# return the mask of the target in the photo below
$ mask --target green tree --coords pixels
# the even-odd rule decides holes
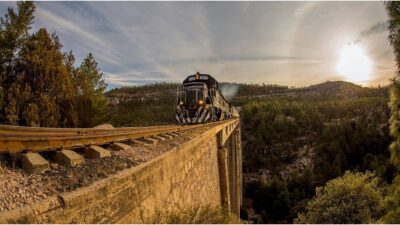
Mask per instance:
[[[18,110],[19,112],[17,101],[11,94],[16,92],[11,90],[25,89],[27,87],[20,87],[18,83],[21,75],[21,71],[18,65],[21,61],[21,51],[25,44],[29,36],[28,30],[29,31],[34,18],[33,14],[35,10],[35,5],[29,1],[24,2],[17,2],[17,6],[18,12],[15,12],[13,8],[8,8],[7,13],[4,18],[0,18],[0,121],[6,123],[15,124],[19,121]]]
[[[76,115],[74,111],[73,101],[75,93],[69,76],[63,61],[63,55],[61,51],[62,46],[58,38],[55,34],[50,35],[45,28],[41,28],[27,40],[25,48],[22,49],[22,62],[20,66],[23,70],[23,76],[20,84],[29,87],[26,95],[23,100],[19,102],[20,106],[21,124],[33,126],[32,121],[39,126],[46,126],[53,127],[60,126],[64,127],[69,126],[75,126],[77,122]],[[39,118],[37,122],[35,118]]]
[[[106,100],[104,95],[107,85],[102,77],[103,75],[100,71],[99,67],[92,54],[90,53],[84,60],[73,76],[73,84],[74,84],[76,93],[78,97],[77,102],[77,111],[79,116],[79,120],[80,126],[85,127],[89,127],[93,126],[97,123],[102,120],[105,114],[106,106]]]
[[[390,160],[399,173],[400,169],[400,136],[399,132],[400,124],[400,53],[400,2],[393,1],[389,1],[384,4],[386,4],[386,10],[388,14],[389,21],[388,31],[389,29],[389,39],[394,51],[397,67],[397,74],[391,81],[389,95],[390,119],[389,118],[390,132],[394,140],[390,146],[390,151],[391,155]],[[400,188],[399,184],[400,176],[397,176],[392,185],[392,193],[388,196],[387,207],[387,214],[383,218],[383,222],[394,223],[400,223]]]
[[[330,181],[323,187],[318,187],[316,190],[316,196],[307,204],[305,212],[300,214],[294,221],[296,223],[312,223],[316,224],[325,223],[374,223],[379,219],[383,212],[383,198],[382,191],[378,186],[379,179],[369,172],[363,173],[355,172],[355,173],[347,171],[343,176]]]
[[[385,200],[385,206],[387,211],[386,213],[381,219],[380,223],[396,224],[400,224],[400,200],[399,202],[400,196],[400,189],[398,188],[400,185],[400,176],[397,176],[394,180],[393,184],[390,187],[389,193],[386,199]]]
[[[400,3],[388,1],[386,4],[386,9],[388,13],[389,19],[389,39],[391,44],[394,49],[394,54],[396,59],[397,67],[397,75],[391,80],[389,100],[389,105],[391,114],[389,122],[390,124],[390,132],[394,139],[390,147],[391,156],[391,160],[394,165],[400,170],[400,136],[399,132],[400,124],[400,116],[399,112],[400,108],[400,78],[399,74],[400,70]]]

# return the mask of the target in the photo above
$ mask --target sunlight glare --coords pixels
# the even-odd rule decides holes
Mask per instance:
[[[360,46],[352,44],[353,45],[346,45],[341,49],[339,61],[336,68],[338,73],[346,78],[347,81],[354,82],[364,82],[369,80],[372,67],[372,63],[363,50]]]

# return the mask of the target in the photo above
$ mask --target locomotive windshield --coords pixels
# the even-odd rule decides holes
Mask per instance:
[[[196,84],[184,85],[182,94],[181,99],[184,100],[186,106],[187,105],[194,105],[200,101],[204,101],[205,95],[205,86],[202,82],[201,84]]]

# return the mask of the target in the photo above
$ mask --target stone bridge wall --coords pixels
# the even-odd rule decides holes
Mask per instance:
[[[143,216],[148,217],[156,210],[174,210],[185,209],[193,205],[224,205],[239,216],[241,197],[241,155],[239,126],[237,122],[231,125],[213,128],[202,135],[154,159],[130,169],[125,170],[106,179],[97,182],[87,187],[47,199],[41,202],[8,212],[0,213],[0,222],[7,223],[141,223]],[[221,142],[221,138],[216,134],[226,131],[225,143]]]

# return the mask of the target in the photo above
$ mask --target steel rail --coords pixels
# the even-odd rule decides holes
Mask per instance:
[[[9,129],[10,133],[3,131],[0,134],[0,153],[15,153],[28,151],[33,152],[50,151],[65,148],[67,149],[76,148],[92,145],[100,145],[120,141],[125,141],[143,138],[150,137],[171,132],[176,132],[208,126],[216,125],[236,120],[231,120],[205,124],[201,124],[188,126],[174,125],[147,127],[122,128],[106,129],[99,129],[100,131],[93,131],[98,129],[96,128],[87,128],[83,129],[88,133],[76,133],[82,129],[70,128],[38,128],[16,127]]]
[[[126,131],[142,129],[147,127],[132,127],[110,128],[58,128],[36,127],[13,126],[7,125],[0,125],[0,136],[39,136],[43,135],[50,136],[75,135],[88,135],[92,134],[111,133]],[[159,128],[167,126],[175,126],[173,125],[166,125],[164,126],[150,126],[153,128]]]

